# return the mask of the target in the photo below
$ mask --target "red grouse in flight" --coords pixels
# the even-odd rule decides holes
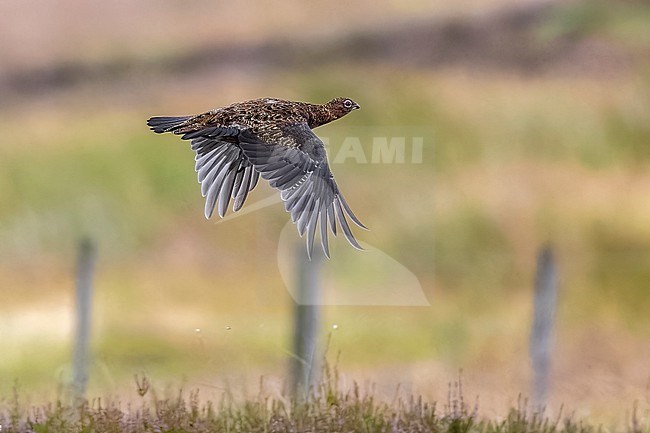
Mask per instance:
[[[170,132],[191,141],[191,147],[196,153],[196,168],[202,194],[206,198],[205,217],[210,218],[216,205],[219,216],[224,217],[231,198],[233,202],[233,211],[239,211],[249,193],[256,185],[260,176],[269,182],[270,186],[279,190],[286,209],[301,236],[306,233],[307,251],[311,256],[316,228],[319,223],[321,242],[325,255],[329,257],[327,225],[335,236],[338,223],[351,246],[361,249],[347,222],[346,215],[358,226],[366,228],[354,214],[340,192],[329,167],[323,142],[311,130],[340,118],[360,107],[353,100],[345,98],[337,98],[321,105],[270,98],[263,98],[234,104],[193,116],[169,117],[151,117],[146,124],[156,133]]]

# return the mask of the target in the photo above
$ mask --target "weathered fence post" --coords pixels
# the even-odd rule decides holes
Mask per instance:
[[[311,262],[307,257],[305,248],[301,246],[297,252],[296,268],[297,276],[296,281],[298,286],[295,291],[293,350],[293,356],[290,361],[291,365],[290,378],[293,395],[300,399],[306,397],[317,376],[318,368],[318,347],[320,296],[321,291],[319,273],[323,255],[316,248],[312,255]]]
[[[75,337],[73,350],[72,383],[72,389],[75,399],[84,399],[88,378],[88,368],[89,346],[91,327],[91,317],[93,286],[93,275],[96,258],[96,247],[94,243],[91,239],[86,238],[80,241],[76,273],[76,320]]]
[[[532,386],[533,402],[536,410],[543,410],[547,403],[549,386],[550,368],[553,323],[555,314],[557,295],[558,275],[552,249],[548,245],[540,250],[537,259],[537,269],[535,281],[534,306],[534,316],[530,338],[530,353],[533,370],[533,381]]]

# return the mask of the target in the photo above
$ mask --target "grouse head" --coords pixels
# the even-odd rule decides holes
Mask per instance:
[[[309,105],[309,118],[308,122],[311,129],[331,122],[340,118],[352,111],[361,107],[349,98],[338,97],[322,105]]]
[[[340,118],[352,111],[360,108],[359,104],[348,98],[340,97],[334,99],[330,101],[326,104],[328,110],[331,114],[334,119]]]

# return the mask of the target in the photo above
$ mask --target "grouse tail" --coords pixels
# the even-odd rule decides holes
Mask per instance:
[[[151,130],[157,133],[161,133],[173,131],[178,128],[184,125],[186,121],[190,119],[193,116],[156,116],[148,119],[147,124]]]

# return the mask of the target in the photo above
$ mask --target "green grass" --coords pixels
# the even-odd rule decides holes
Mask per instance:
[[[556,8],[551,19],[543,27],[541,34],[546,37],[578,37],[595,36],[609,39],[633,48],[643,48],[650,42],[650,31],[648,31],[647,24],[650,19],[650,8],[644,1],[616,1],[597,0],[593,1],[575,2]]]

